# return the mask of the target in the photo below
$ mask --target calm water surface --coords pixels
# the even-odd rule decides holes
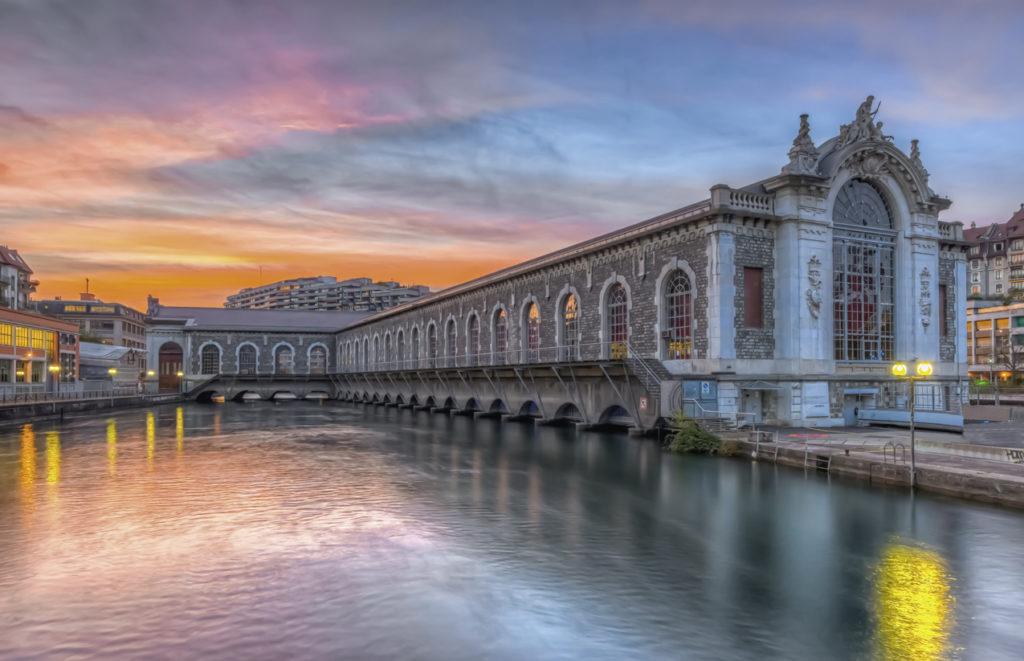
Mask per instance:
[[[254,403],[157,408],[0,431],[0,658],[131,658],[598,659],[1019,659],[1024,653],[1024,514],[850,483],[762,463],[664,455],[652,441],[552,428],[342,405]]]

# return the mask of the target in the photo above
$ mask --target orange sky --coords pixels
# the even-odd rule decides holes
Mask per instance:
[[[797,129],[799,113],[810,112],[811,135],[819,144],[835,135],[869,93],[882,103],[879,118],[903,150],[917,137],[932,187],[955,203],[942,219],[984,223],[1008,218],[1020,205],[1024,94],[1018,71],[1024,52],[1018,29],[1024,16],[1019,0],[990,0],[980,12],[971,4],[919,7],[880,0],[824,5],[806,0],[766,3],[753,0],[619,3],[364,3],[317,0],[222,2],[157,3],[7,2],[0,14],[0,242],[20,251],[41,283],[36,297],[76,297],[88,277],[98,297],[142,308],[149,293],[168,305],[218,305],[240,288],[301,276],[370,277],[441,288],[703,199],[716,182],[740,187],[780,172]]]

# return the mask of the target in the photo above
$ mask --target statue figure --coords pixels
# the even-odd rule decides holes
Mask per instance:
[[[822,301],[821,286],[822,288],[821,262],[816,255],[812,255],[808,263],[808,277],[809,287],[806,291],[806,297],[808,306],[808,310],[811,316],[815,320],[819,318]]]
[[[839,139],[837,147],[841,147],[862,140],[883,140],[888,137],[882,134],[880,121],[876,126],[874,119],[881,105],[872,110],[874,99],[873,95],[869,95],[865,101],[858,107],[854,121],[850,124],[841,126]]]
[[[919,171],[923,177],[926,183],[930,175],[923,165],[923,163],[920,157],[919,144],[919,139],[912,139],[911,144],[910,159],[912,163]]]
[[[795,174],[813,174],[816,170],[819,154],[809,134],[809,127],[808,114],[800,114],[800,126],[798,133],[788,154],[791,162],[782,168],[782,173]]]
[[[883,132],[883,122],[879,121],[876,125],[877,132],[882,140],[890,141],[890,142],[894,141],[894,137],[889,135],[885,135]]]

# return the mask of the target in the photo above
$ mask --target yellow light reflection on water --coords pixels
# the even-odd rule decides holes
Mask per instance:
[[[21,465],[20,478],[20,482],[24,487],[28,487],[34,484],[36,472],[35,453],[35,436],[32,424],[27,424],[22,427],[20,461]]]
[[[147,453],[147,464],[151,466],[154,458],[155,450],[155,422],[153,412],[148,412],[146,415],[146,431]]]
[[[59,481],[60,475],[61,452],[59,432],[55,431],[49,431],[46,435],[47,482],[50,484],[55,484]]]
[[[179,453],[183,450],[184,426],[183,411],[183,407],[177,407],[176,412],[176,416],[175,435],[177,443],[177,449]]]
[[[877,568],[876,583],[876,597],[877,641],[880,658],[890,660],[912,659],[916,661],[945,659],[951,650],[949,640],[952,627],[955,601],[950,589],[951,578],[945,560],[934,551],[892,542],[884,549]]]
[[[108,418],[106,431],[108,470],[111,476],[115,475],[116,471],[117,455],[117,438],[116,421]]]

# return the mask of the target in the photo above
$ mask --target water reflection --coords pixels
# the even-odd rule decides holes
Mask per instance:
[[[111,477],[116,476],[117,454],[117,433],[116,420],[112,418],[107,420],[106,426],[107,460],[108,472]]]
[[[59,431],[48,431],[46,435],[47,484],[56,484],[60,478],[61,452]]]
[[[1024,581],[1017,570],[1024,533],[1019,514],[879,489],[764,464],[662,454],[655,443],[623,437],[382,409],[295,403],[287,405],[172,406],[83,420],[45,434],[46,479],[59,485],[41,512],[27,517],[38,482],[35,430],[29,425],[0,439],[0,561],[0,588],[14,599],[0,601],[0,658],[59,656],[72,645],[82,656],[224,658],[308,656],[326,658],[466,658],[933,659],[964,646],[966,658],[1009,658],[1024,642],[1016,622],[1024,615]],[[156,455],[157,441],[168,442],[172,422],[177,447],[174,461]],[[958,578],[955,629],[951,580]]]
[[[945,560],[936,552],[915,546],[892,542],[884,548],[877,570],[876,594],[877,642],[881,652],[880,657],[889,660],[911,659],[925,661],[944,659],[950,651],[949,639],[952,627],[955,599],[951,593],[950,584],[952,580]]]
[[[176,408],[175,419],[175,436],[177,444],[177,450],[179,454],[183,451],[184,429],[184,411],[183,407],[179,406]]]
[[[155,441],[156,437],[154,416],[152,412],[146,412],[146,427],[145,431],[146,435],[146,447],[147,465],[151,470],[155,453]]]
[[[22,427],[21,436],[20,467],[20,483],[25,487],[31,487],[34,485],[36,473],[36,459],[35,436],[34,430],[32,424],[27,424]]]

